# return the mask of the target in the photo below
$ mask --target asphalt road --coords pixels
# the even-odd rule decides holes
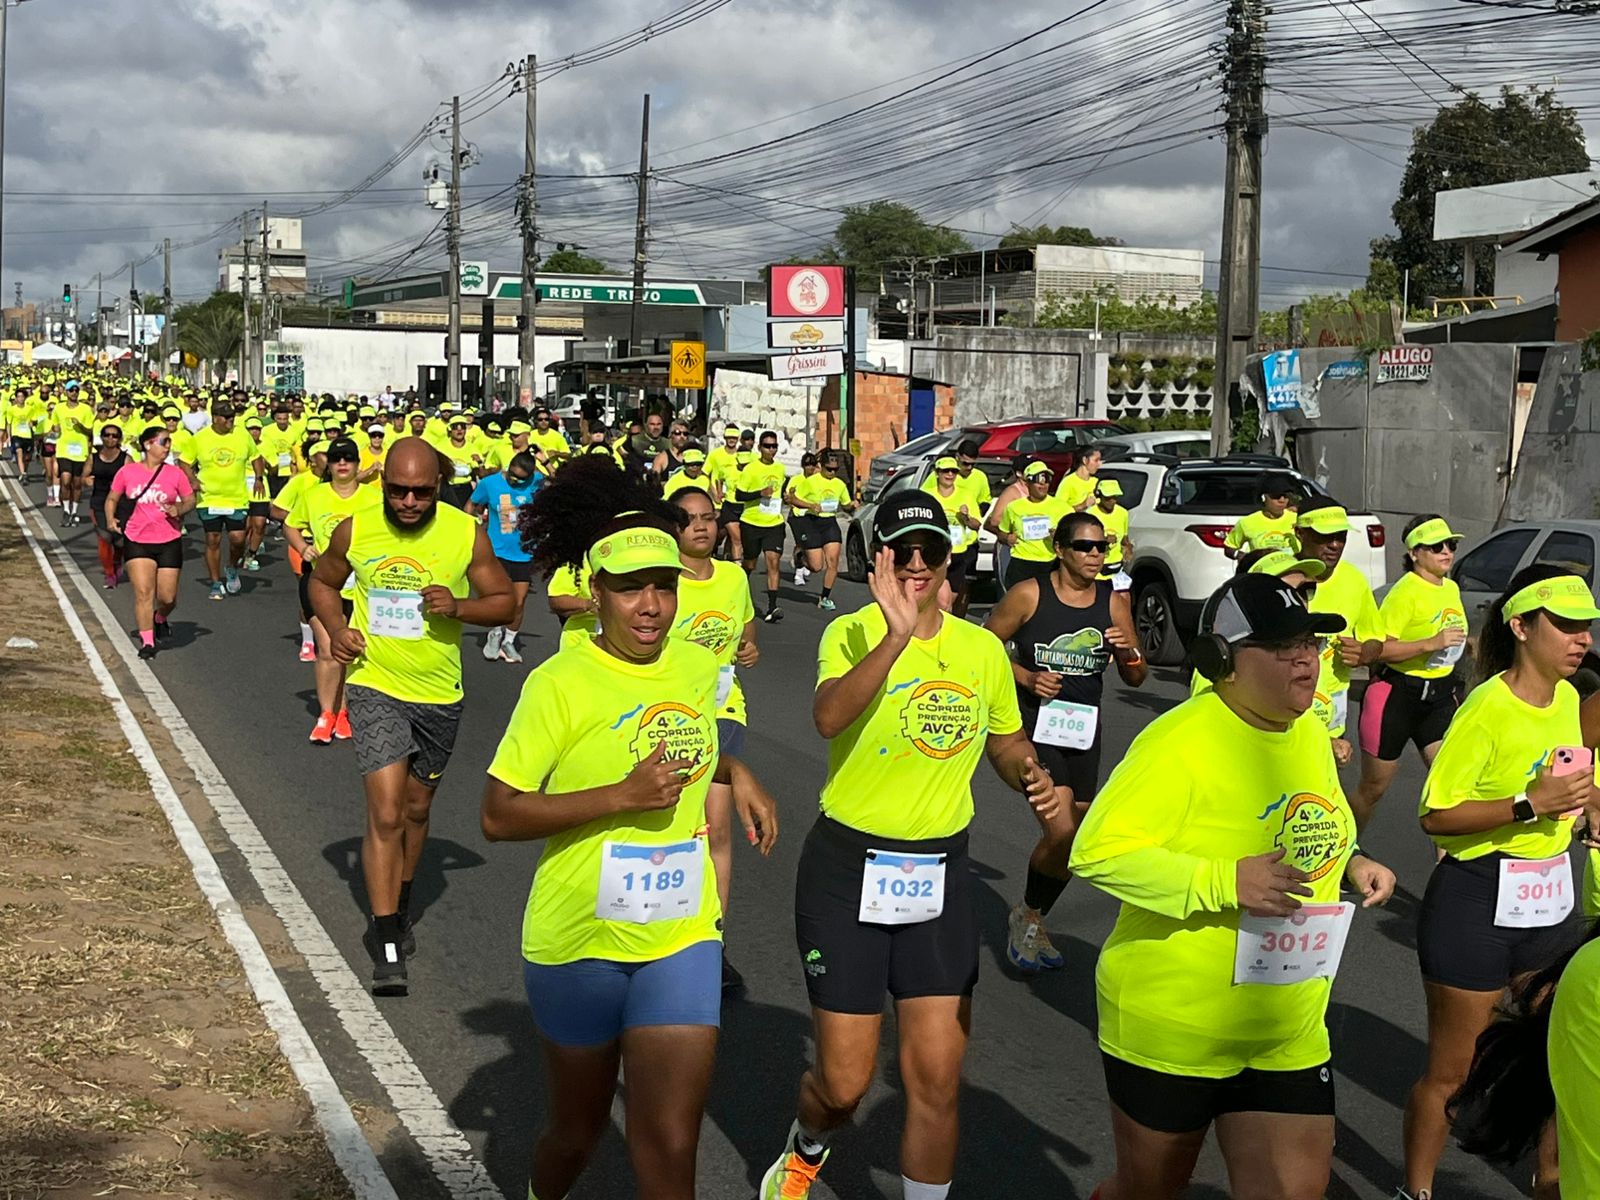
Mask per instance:
[[[521,1196],[544,1087],[520,975],[519,926],[537,846],[488,845],[478,830],[483,775],[527,669],[481,660],[481,632],[465,645],[466,717],[434,810],[432,833],[414,891],[419,953],[411,965],[411,996],[380,1001],[384,1013],[506,1196]],[[983,767],[971,847],[980,882],[984,962],[966,1071],[955,1195],[1087,1197],[1112,1163],[1110,1130],[1095,1038],[1093,960],[1114,919],[1115,904],[1089,886],[1073,884],[1050,917],[1052,936],[1067,958],[1066,969],[1033,979],[1016,978],[1005,965],[1005,916],[1019,894],[1036,827],[1024,805]],[[365,911],[357,859],[363,817],[360,785],[349,744],[317,747],[305,740],[315,715],[310,666],[299,663],[294,584],[276,542],[239,596],[208,602],[197,533],[190,538],[173,639],[151,664],[331,936],[363,979],[369,967],[360,940]],[[810,1051],[810,1027],[791,916],[796,862],[825,771],[825,747],[808,718],[815,649],[826,616],[786,590],[786,621],[761,627],[762,663],[745,675],[751,715],[747,760],[779,799],[783,833],[772,859],[739,853],[727,941],[749,991],[726,1005],[718,1065],[702,1138],[700,1196],[745,1200],[778,1150],[792,1117],[794,1090]],[[1399,1180],[1401,1108],[1425,1056],[1424,1006],[1413,943],[1416,909],[1433,856],[1412,815],[1422,780],[1421,762],[1410,756],[1363,846],[1398,871],[1402,888],[1386,911],[1357,915],[1330,1010],[1340,1114],[1332,1197],[1391,1197]],[[900,1118],[891,1022],[876,1082],[853,1129],[838,1137],[817,1197],[898,1197],[897,1141]],[[1161,671],[1138,692],[1109,680],[1104,721],[1108,770],[1139,729],[1186,694],[1177,672]],[[1452,1149],[1437,1181],[1441,1197],[1519,1196],[1526,1170],[1501,1173]],[[613,1130],[573,1196],[576,1200],[632,1194],[622,1137]],[[523,641],[529,667],[555,650],[557,629],[540,593],[530,597]],[[1221,1159],[1212,1145],[1201,1160],[1194,1196],[1226,1196]],[[100,581],[90,526],[58,532],[93,581]],[[866,603],[866,588],[843,583],[835,593],[842,611]],[[106,594],[112,608],[133,628],[131,588]]]

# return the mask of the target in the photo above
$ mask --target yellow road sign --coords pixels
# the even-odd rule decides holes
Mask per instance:
[[[678,388],[703,389],[706,385],[706,351],[704,341],[673,341],[670,348],[669,387]]]

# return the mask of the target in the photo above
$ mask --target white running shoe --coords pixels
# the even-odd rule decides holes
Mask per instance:
[[[805,567],[800,567],[795,570],[794,577],[794,582],[796,586],[804,586],[810,575],[809,569]]]
[[[500,657],[503,634],[501,627],[493,627],[488,632],[483,650],[483,658],[488,661],[495,661]]]

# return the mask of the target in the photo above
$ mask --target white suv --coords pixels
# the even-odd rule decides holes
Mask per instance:
[[[1283,471],[1297,479],[1302,501],[1331,499],[1314,481],[1289,469],[1283,459],[1246,455],[1178,461],[1159,455],[1136,454],[1128,458],[1104,462],[1098,478],[1116,480],[1123,489],[1122,503],[1130,510],[1130,537],[1134,545],[1133,600],[1136,626],[1145,655],[1155,665],[1177,665],[1184,660],[1186,639],[1194,633],[1204,601],[1234,570],[1234,563],[1223,554],[1223,542],[1230,528],[1241,517],[1259,508],[1263,472]],[[1383,524],[1371,514],[1351,512],[1352,529],[1344,557],[1363,572],[1376,590],[1386,581]]]

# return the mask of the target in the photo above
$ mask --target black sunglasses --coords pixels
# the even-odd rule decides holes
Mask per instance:
[[[950,544],[936,541],[931,543],[911,542],[896,542],[890,543],[895,566],[901,568],[909,566],[914,553],[920,553],[923,564],[930,569],[936,569],[946,561],[950,552]]]
[[[1074,539],[1066,543],[1067,547],[1074,552],[1085,554],[1098,553],[1104,554],[1109,552],[1112,543],[1108,540]]]
[[[415,486],[385,483],[384,488],[388,498],[394,500],[402,500],[409,496],[421,502],[431,501],[435,498],[438,490],[436,486]]]
[[[1453,553],[1459,545],[1459,539],[1448,539],[1437,543],[1425,544],[1418,544],[1417,550],[1425,550],[1437,554],[1443,552],[1447,549]]]
[[[339,452],[331,452],[326,456],[328,464],[343,463],[359,464],[359,454],[352,454],[347,451],[341,451]]]

